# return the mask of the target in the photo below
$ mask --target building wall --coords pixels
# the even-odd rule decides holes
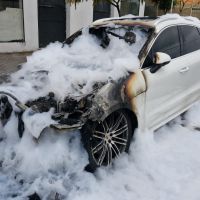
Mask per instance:
[[[87,0],[89,1],[84,1],[76,5],[76,9],[74,5],[69,6],[71,5],[67,4],[66,6],[66,10],[67,14],[66,16],[67,20],[67,32],[66,30],[67,36],[68,36],[72,34],[83,27],[84,27],[90,24],[93,20],[93,4],[92,0]],[[111,16],[109,17],[118,17],[118,13],[116,8],[115,7],[111,5]],[[139,16],[144,16],[145,3],[140,3],[139,12]]]
[[[77,4],[75,9],[75,5],[71,5],[67,4],[67,16],[66,14],[67,21],[66,19],[67,27],[67,32],[66,30],[67,36],[68,36],[72,34],[81,28],[86,26],[90,24],[92,22],[93,18],[93,4],[92,0],[87,0],[89,1],[84,1],[80,3]]]
[[[113,6],[111,4],[111,17],[118,17],[119,16],[118,13],[117,9]]]
[[[38,49],[39,46],[38,41],[38,17],[37,0],[24,0],[23,3],[24,24],[24,42],[6,42],[0,43],[0,53],[3,52],[13,52],[30,51]]]
[[[145,8],[145,0],[143,3],[140,1],[139,14],[140,17],[143,17],[144,16]]]
[[[24,42],[0,42],[0,53],[5,52],[14,52],[33,51],[38,49],[39,47],[39,42],[38,21],[38,0],[23,0],[23,6],[24,28]],[[76,9],[74,5],[72,5],[66,4],[66,37],[67,37],[75,32],[81,28],[86,26],[90,24],[93,20],[93,4],[92,0],[88,0],[80,3],[76,5]],[[111,6],[111,17],[117,17],[118,15],[117,11],[115,7]],[[143,16],[144,8],[140,6],[139,16]]]
[[[83,27],[85,27],[92,23],[93,19],[93,4],[92,0],[87,0],[89,1],[84,1],[80,3],[77,4],[76,7],[73,5],[66,4],[66,17],[67,29],[66,33],[67,37]],[[111,17],[118,17],[118,13],[116,8],[113,6],[111,6]]]

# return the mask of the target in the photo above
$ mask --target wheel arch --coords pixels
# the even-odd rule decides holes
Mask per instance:
[[[95,122],[91,120],[86,123],[82,129],[82,135],[81,133],[82,138],[82,141],[85,148],[88,154],[88,159],[89,163],[88,164],[85,168],[86,171],[91,172],[93,173],[98,167],[102,166],[102,162],[100,165],[95,159],[94,154],[92,154],[92,149],[91,151],[92,146],[91,146],[93,139],[92,140],[92,133],[95,129],[96,126],[95,123],[99,124],[98,123],[96,120]],[[137,128],[138,124],[138,122],[136,114],[131,110],[127,108],[123,107],[118,107],[118,109],[113,109],[109,110],[111,112],[105,112],[108,114],[103,116],[106,117],[101,119],[102,120],[97,120],[102,122],[104,120],[110,115],[114,114],[114,112],[119,112],[121,111],[126,119],[125,121],[128,128],[128,134],[127,139],[124,150],[121,152],[125,152],[128,153],[129,151],[130,144],[132,140],[132,138],[134,134],[134,129]],[[93,138],[97,138],[95,137],[93,137]],[[96,148],[96,147],[97,146],[93,147]],[[110,163],[112,162],[107,162]]]
[[[101,118],[100,121],[102,121],[106,118],[111,114],[116,111],[118,111],[122,110],[126,112],[130,118],[131,120],[132,123],[133,121],[133,126],[134,130],[136,128],[138,128],[138,119],[136,114],[127,106],[123,104],[119,104],[117,105],[116,105],[109,109],[108,111],[104,112],[104,114]]]
[[[137,116],[132,110],[125,108],[121,109],[124,110],[128,115],[131,119],[131,123],[132,122],[134,123],[132,124],[134,129],[137,128],[138,128],[138,121]]]

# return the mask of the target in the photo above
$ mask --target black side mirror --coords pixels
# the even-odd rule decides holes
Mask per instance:
[[[159,64],[155,64],[151,66],[150,71],[152,73],[153,73],[157,72],[160,68],[169,63],[170,62],[165,62],[167,63]]]
[[[154,64],[153,65],[150,69],[150,72],[153,73],[157,72],[160,68],[170,63],[171,59],[171,58],[168,54],[160,52],[158,52],[154,55],[153,62]]]

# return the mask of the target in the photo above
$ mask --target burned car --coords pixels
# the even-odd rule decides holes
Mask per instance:
[[[83,144],[89,155],[89,167],[91,171],[102,165],[108,165],[123,152],[128,152],[132,137],[136,128],[155,130],[188,109],[192,104],[200,99],[200,83],[199,78],[200,70],[199,66],[200,62],[200,23],[197,19],[175,15],[151,18],[128,17],[104,19],[93,22],[88,28],[78,31],[63,42],[62,46],[56,46],[60,63],[54,63],[54,58],[46,64],[44,58],[36,55],[28,61],[29,65],[24,64],[23,69],[12,76],[10,82],[1,85],[1,117],[2,125],[6,126],[13,114],[17,118],[19,136],[22,137],[27,126],[34,137],[38,139],[46,127],[66,131],[81,130]],[[54,56],[54,45],[48,51],[42,50],[47,60]],[[32,118],[36,121],[45,121],[35,132],[33,127]],[[48,122],[39,117],[48,112]],[[69,54],[65,54],[62,49],[66,50]],[[88,47],[85,42],[90,43]],[[120,43],[119,47],[114,45]],[[89,79],[93,80],[88,84]],[[83,41],[80,37],[85,37]],[[84,52],[88,52],[87,57]]]

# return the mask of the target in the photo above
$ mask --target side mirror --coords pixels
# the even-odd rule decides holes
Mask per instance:
[[[150,69],[151,74],[152,73],[155,73],[157,71],[162,67],[167,64],[170,63],[171,59],[171,58],[168,54],[160,52],[156,52],[158,53],[155,53],[153,60],[153,65]]]

